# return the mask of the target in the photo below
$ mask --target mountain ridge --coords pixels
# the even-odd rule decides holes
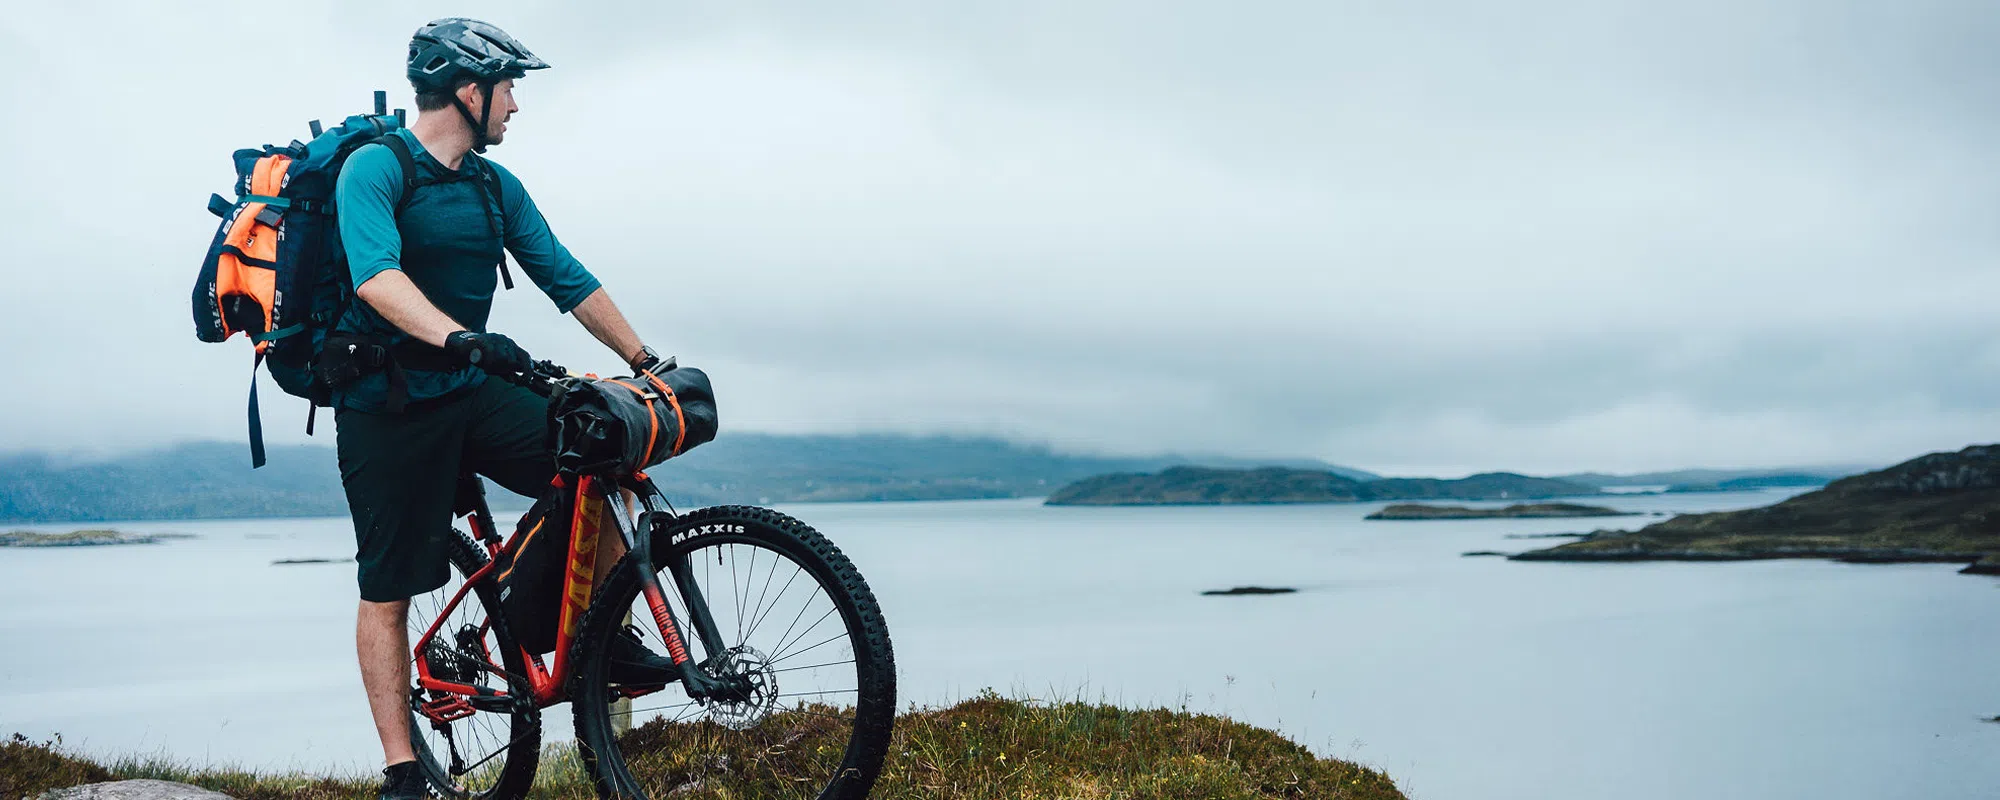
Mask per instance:
[[[1125,457],[1064,454],[1046,445],[1021,444],[988,438],[873,434],[841,435],[731,434],[648,471],[675,504],[970,499],[1040,496],[1069,481],[1107,471],[1162,468],[1181,463],[1249,464],[1282,463],[1333,470],[1372,479],[1374,474],[1310,459],[1262,460],[1173,455]],[[321,445],[271,446],[268,466],[252,471],[241,443],[200,441],[94,460],[31,452],[0,453],[0,523],[210,518],[337,516],[348,513],[333,447]],[[503,509],[525,508],[529,500],[489,486],[489,501]]]
[[[1085,505],[1102,506],[1330,503],[1396,500],[1451,499],[1472,500],[1536,499],[1604,494],[1600,489],[1576,483],[1504,472],[1482,473],[1459,479],[1391,478],[1360,482],[1330,472],[1280,467],[1264,467],[1244,470],[1175,466],[1153,473],[1125,472],[1096,475],[1065,486],[1048,496],[1047,506]]]

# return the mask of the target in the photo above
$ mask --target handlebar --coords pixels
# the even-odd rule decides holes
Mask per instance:
[[[569,369],[546,360],[533,361],[527,372],[508,374],[494,374],[495,377],[528,389],[543,397],[551,397],[555,389],[555,382],[570,377]]]

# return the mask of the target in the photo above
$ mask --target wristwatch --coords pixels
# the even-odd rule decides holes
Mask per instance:
[[[637,371],[642,371],[656,374],[674,369],[676,365],[672,357],[662,358],[649,346],[642,346],[639,356],[630,365]]]

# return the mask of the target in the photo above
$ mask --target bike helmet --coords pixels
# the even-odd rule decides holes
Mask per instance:
[[[548,64],[537,57],[519,42],[497,27],[478,20],[454,17],[439,19],[425,24],[413,35],[409,48],[406,74],[418,93],[452,91],[461,80],[470,79],[484,83],[522,77],[526,71],[547,68]]]
[[[493,87],[498,81],[522,77],[527,71],[548,68],[547,64],[498,27],[474,19],[453,17],[434,20],[424,25],[413,35],[409,48],[406,74],[417,93],[453,92],[461,81],[470,79],[480,86],[483,98],[481,114],[476,119],[454,93],[451,101],[473,132],[474,152],[483,153],[490,142],[486,133],[492,105]]]

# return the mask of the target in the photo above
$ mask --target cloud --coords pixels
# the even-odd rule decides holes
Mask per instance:
[[[2000,13],[1960,3],[1764,3],[1290,4],[1023,3],[1001,9],[891,3],[518,5],[485,12],[557,66],[521,84],[522,115],[495,156],[523,177],[564,242],[601,277],[650,342],[714,373],[736,429],[992,432],[1096,451],[1192,450],[1313,456],[1386,469],[1625,468],[1893,459],[1985,438],[1994,425],[1995,190],[1990,46]],[[97,448],[239,433],[247,351],[194,343],[180,302],[211,229],[201,200],[228,183],[227,152],[365,106],[368,88],[398,86],[401,39],[427,14],[383,4],[188,17],[149,6],[24,10],[0,34],[29,67],[3,79],[10,105],[58,122],[0,130],[0,206],[11,219],[15,291],[0,299],[0,370],[49,386],[0,399],[0,441],[10,446]],[[492,326],[578,367],[603,368],[609,357],[528,289],[499,298]],[[264,63],[281,81],[242,79],[241,43],[278,29],[305,32]],[[130,392],[65,390],[112,371]],[[79,49],[64,33],[91,24],[100,45]],[[107,190],[121,198],[109,208],[69,198]]]

